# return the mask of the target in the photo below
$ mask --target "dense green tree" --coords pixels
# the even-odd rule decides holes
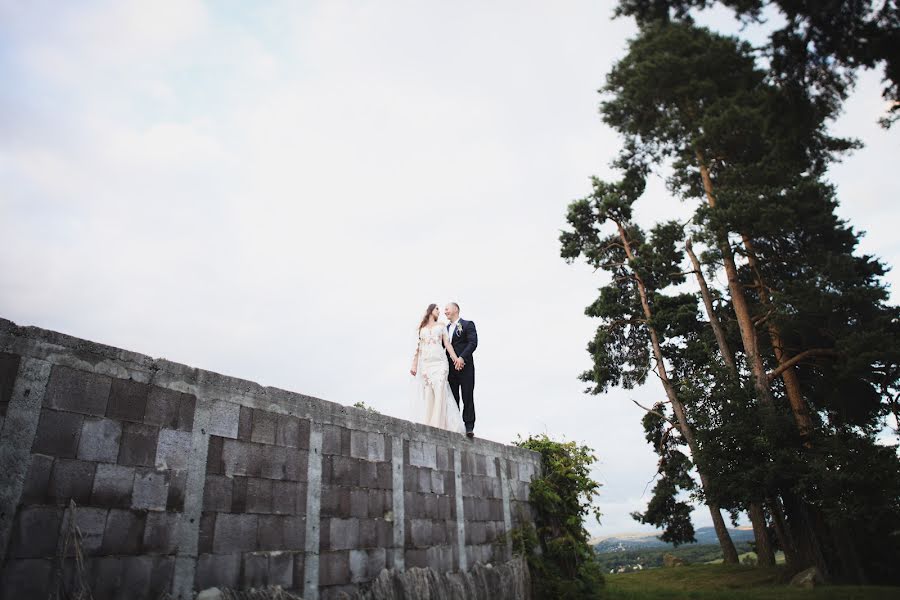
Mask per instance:
[[[561,233],[562,256],[569,261],[582,257],[592,266],[609,273],[612,281],[601,289],[598,299],[586,309],[586,314],[602,321],[588,347],[594,362],[593,369],[583,374],[581,379],[594,384],[589,390],[597,394],[616,384],[626,388],[643,383],[653,370],[661,382],[679,434],[695,456],[700,453],[686,409],[667,370],[664,346],[667,340],[677,338],[696,321],[696,299],[690,294],[665,295],[665,288],[685,282],[680,266],[681,256],[677,249],[684,228],[676,222],[657,225],[649,237],[632,222],[632,204],[643,191],[643,179],[631,171],[620,183],[609,183],[594,178],[592,195],[569,205],[568,220],[571,230]],[[677,543],[693,541],[693,529],[684,525],[689,513],[675,498],[678,488],[691,489],[682,455],[669,445],[659,443],[661,479],[654,490],[654,498],[647,513],[636,518],[666,526],[664,538]],[[710,498],[708,505],[726,562],[737,563],[737,554],[717,504]],[[697,464],[702,487],[709,486],[709,478],[703,465]],[[648,440],[657,434],[652,428],[648,432]]]
[[[900,117],[900,35],[900,4],[894,0],[717,0],[620,0],[615,11],[617,15],[634,16],[639,23],[667,21],[692,22],[692,13],[718,5],[725,6],[744,22],[763,22],[767,9],[777,9],[785,23],[771,32],[769,44],[765,49],[773,78],[798,93],[815,97],[817,102],[835,108],[846,97],[860,68],[883,68],[884,78],[883,96],[890,104],[889,113],[881,122],[886,126]]]
[[[661,374],[670,404],[673,395],[692,411],[694,441],[686,438],[696,464],[711,466],[715,481],[701,482],[706,503],[747,510],[764,546],[767,512],[781,544],[798,565],[817,564],[826,575],[860,581],[885,575],[863,558],[871,547],[897,558],[897,541],[845,514],[843,507],[870,503],[888,524],[898,516],[896,488],[897,453],[879,451],[873,436],[890,410],[896,410],[898,359],[898,316],[879,280],[885,269],[875,258],[854,254],[859,235],[835,217],[836,199],[823,178],[832,159],[855,144],[829,135],[826,125],[837,107],[766,76],[749,45],[686,23],[646,20],[626,55],[609,73],[601,111],[606,122],[622,133],[625,143],[616,164],[626,173],[621,189],[632,203],[641,190],[639,183],[652,170],[668,169],[668,184],[675,197],[698,200],[694,238],[707,248],[702,257],[708,271],[724,270],[728,287],[717,307],[703,294],[709,326],[698,329],[696,316],[679,321],[644,312],[648,332],[601,327],[590,348],[596,365],[588,380],[643,383],[642,361],[668,359],[671,370]],[[608,254],[636,226],[619,227],[620,240],[598,238],[587,244],[588,223],[606,223],[610,214],[589,210],[589,202],[570,206],[569,220],[576,231],[563,236],[563,255],[570,259],[580,253],[597,268],[624,262]],[[634,293],[608,285],[588,312],[614,323],[632,324],[637,315]],[[656,295],[665,281],[640,258],[625,255],[650,291],[642,304],[665,306]],[[835,478],[834,469],[847,469],[854,457],[862,458],[890,473],[873,486],[860,473]],[[629,234],[652,259],[665,245],[645,244],[641,233]],[[843,482],[841,500],[824,492],[837,478]],[[660,494],[660,508],[677,509]],[[677,322],[677,334],[663,334]],[[666,273],[681,271],[670,264]]]

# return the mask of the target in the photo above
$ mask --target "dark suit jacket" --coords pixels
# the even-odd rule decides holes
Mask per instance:
[[[477,347],[478,340],[476,328],[474,322],[460,319],[458,323],[458,327],[449,333],[452,346],[457,355],[465,360],[464,371],[474,367],[473,353]],[[452,361],[448,352],[448,360],[451,364],[453,370]],[[458,331],[460,324],[462,331]]]

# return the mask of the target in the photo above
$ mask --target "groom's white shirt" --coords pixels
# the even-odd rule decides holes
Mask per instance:
[[[460,320],[461,319],[457,319],[456,321],[451,322],[449,326],[448,327],[448,336],[452,343],[452,340],[456,327]]]

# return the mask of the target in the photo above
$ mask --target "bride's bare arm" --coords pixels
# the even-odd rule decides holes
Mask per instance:
[[[442,332],[442,338],[445,349],[447,350],[453,360],[455,362],[458,358],[451,344],[450,343],[449,338],[446,332]]]
[[[417,373],[417,367],[419,351],[419,346],[417,345],[416,351],[413,358],[412,365],[410,371],[411,375],[415,376]]]

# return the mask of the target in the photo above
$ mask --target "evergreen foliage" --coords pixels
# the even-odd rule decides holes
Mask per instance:
[[[857,253],[859,234],[836,216],[837,194],[825,178],[829,164],[858,143],[832,136],[826,128],[839,106],[840,90],[829,100],[813,82],[784,81],[759,66],[758,56],[748,44],[691,24],[689,10],[708,2],[635,2],[620,2],[620,12],[639,16],[640,32],[607,77],[601,111],[604,121],[622,134],[624,143],[615,164],[622,174],[620,182],[593,181],[593,194],[569,205],[567,230],[560,235],[563,259],[581,259],[610,277],[585,313],[601,322],[588,347],[594,367],[581,376],[593,394],[643,384],[652,370],[660,377],[667,399],[648,410],[642,425],[660,457],[659,478],[647,511],[634,517],[663,528],[663,539],[677,543],[691,541],[690,509],[683,491],[705,501],[715,521],[721,507],[733,514],[746,510],[753,521],[760,564],[774,564],[774,547],[782,547],[792,569],[815,565],[829,578],[858,582],[893,580],[900,548],[900,463],[895,449],[875,442],[889,415],[897,416],[900,378],[900,318],[881,279],[887,269],[877,258]],[[697,204],[691,224],[659,223],[646,233],[632,221],[632,206],[642,195],[647,175],[664,171],[673,197]],[[701,286],[706,315],[702,315],[695,295],[672,290],[692,272]],[[692,270],[685,259],[686,237],[705,248]],[[707,289],[703,275],[725,271],[725,289]],[[726,4],[756,16],[764,3],[738,0]],[[689,476],[691,462],[698,470],[700,487]],[[729,540],[719,536],[727,558]]]
[[[517,529],[513,537],[515,548],[526,555],[531,573],[535,597],[549,599],[594,599],[599,597],[603,587],[603,576],[584,526],[585,518],[592,517],[599,521],[601,515],[593,500],[601,484],[590,478],[590,466],[597,460],[591,449],[573,442],[557,442],[542,434],[515,441],[515,445],[540,453],[542,458],[542,473],[531,480],[529,501],[535,512],[535,526]]]

